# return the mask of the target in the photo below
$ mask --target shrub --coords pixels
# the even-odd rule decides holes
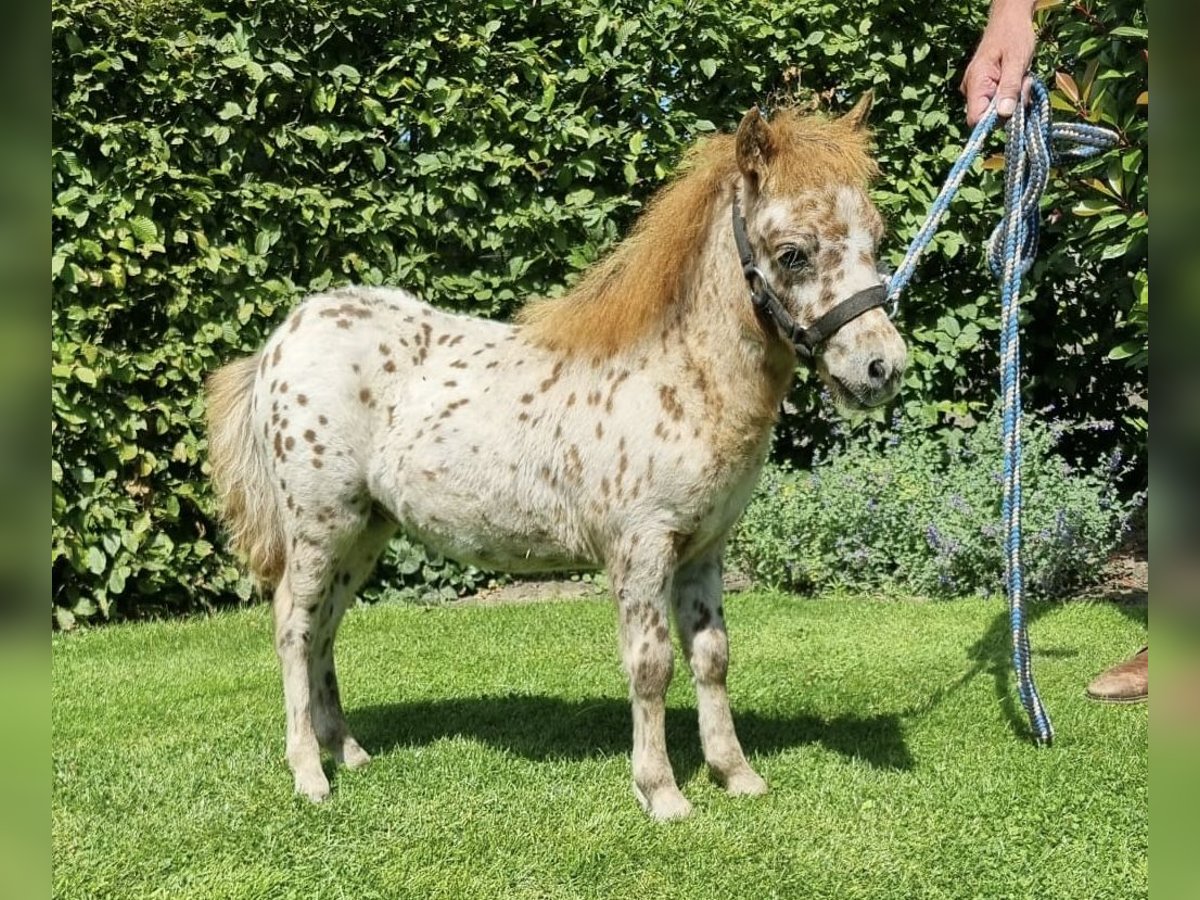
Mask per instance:
[[[501,573],[490,573],[430,553],[420,544],[401,535],[394,539],[382,556],[376,576],[360,593],[360,599],[369,603],[378,601],[429,604],[450,600],[475,592],[484,587],[508,580],[508,576]]]
[[[1004,564],[1001,501],[1002,454],[998,418],[995,414],[970,433],[873,429],[872,440],[854,442],[807,473],[769,465],[757,492],[730,541],[730,562],[755,578],[775,586],[804,591],[843,588],[858,591],[900,592],[940,598],[1003,592]],[[1070,429],[1060,421],[1047,424],[1030,415],[1023,429],[1023,557],[1026,592],[1029,597],[1054,598],[1093,581],[1122,537],[1138,499],[1123,500],[1117,484],[1123,465],[1119,452],[1088,469],[1076,469],[1055,452],[1055,446]]]

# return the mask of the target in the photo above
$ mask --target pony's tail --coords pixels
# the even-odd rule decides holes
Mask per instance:
[[[251,412],[258,356],[237,359],[209,375],[206,387],[210,468],[218,505],[218,516],[228,531],[231,550],[244,561],[262,589],[271,589],[280,581],[285,563],[285,540],[271,482],[271,475],[255,434]]]

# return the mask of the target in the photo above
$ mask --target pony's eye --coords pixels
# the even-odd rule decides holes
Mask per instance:
[[[800,248],[793,246],[788,246],[779,254],[778,259],[779,264],[785,269],[797,272],[802,272],[809,267],[806,255],[802,252]]]

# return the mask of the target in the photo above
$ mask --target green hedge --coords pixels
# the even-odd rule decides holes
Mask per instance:
[[[221,362],[254,349],[299,295],[349,281],[404,285],[444,307],[504,318],[530,294],[554,293],[614,241],[697,136],[734,125],[746,106],[783,94],[838,111],[874,86],[879,157],[885,175],[875,194],[893,229],[893,256],[916,227],[964,134],[957,82],[981,25],[985,4],[865,0],[853,7],[809,0],[747,6],[709,0],[599,3],[577,0],[335,4],[282,2],[122,3],[115,0],[69,0],[52,4],[53,182],[53,602],[58,622],[209,607],[250,591],[215,535],[204,465],[202,378]],[[1119,0],[1049,13],[1043,72],[1060,65],[1090,91],[1077,101],[1123,130],[1125,149],[1055,182],[1028,332],[1033,403],[1056,401],[1063,416],[1117,419],[1116,439],[1127,440],[1137,425],[1144,370],[1108,357],[1115,346],[1138,364],[1144,343],[1145,110],[1134,101],[1146,84],[1141,5]],[[903,400],[908,417],[927,424],[987,407],[995,391],[995,301],[977,249],[997,214],[998,179],[992,171],[963,193],[904,310],[914,356]],[[836,440],[813,392],[800,391],[780,446],[797,459]],[[445,586],[479,577],[434,563],[408,568]]]

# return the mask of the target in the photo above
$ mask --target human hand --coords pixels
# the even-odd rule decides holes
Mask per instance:
[[[1026,75],[1033,57],[1036,39],[1032,23],[1034,0],[995,0],[985,30],[960,86],[966,101],[967,124],[973,127],[983,115],[993,97],[997,98],[998,114],[1007,119],[1015,111],[1018,98],[1027,99],[1030,83]]]

